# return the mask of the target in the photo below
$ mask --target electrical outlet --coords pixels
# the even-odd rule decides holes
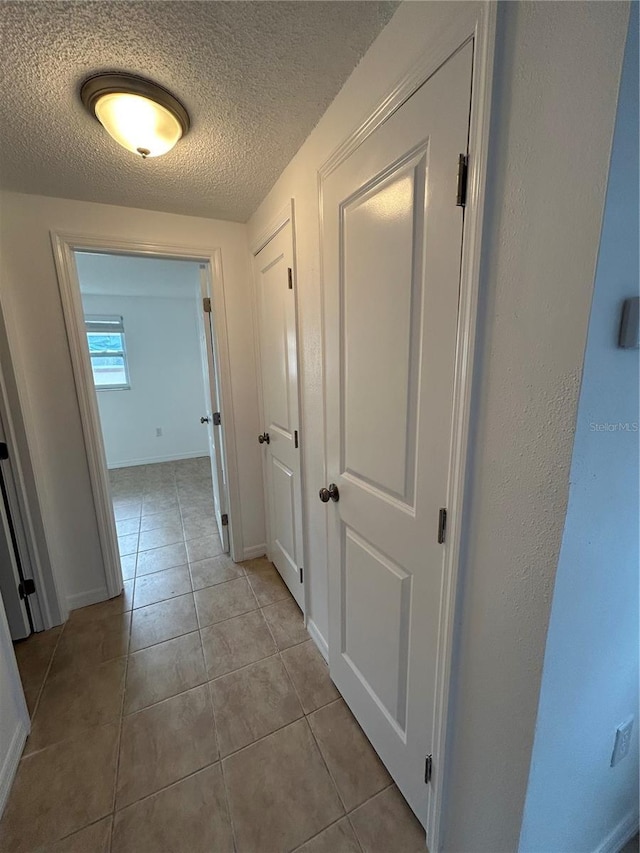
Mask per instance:
[[[621,760],[625,758],[629,751],[634,718],[632,717],[619,726],[616,731],[615,741],[611,759],[611,767],[617,765]]]
[[[162,435],[162,428],[158,427],[156,429],[156,437],[161,437]]]

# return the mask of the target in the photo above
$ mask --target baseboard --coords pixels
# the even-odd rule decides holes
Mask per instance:
[[[328,644],[324,637],[313,620],[309,619],[306,626],[308,631],[318,648],[327,663],[329,656],[328,648]]]
[[[0,768],[0,817],[2,816],[13,782],[24,747],[28,733],[28,728],[26,724],[23,720],[19,720],[10,745]]]
[[[596,849],[593,853],[618,853],[624,846],[629,841],[639,832],[639,826],[640,816],[637,810],[627,815],[610,833]]]
[[[184,460],[186,459],[206,457],[209,455],[207,451],[196,451],[180,454],[174,454],[163,456],[147,457],[139,459],[109,463],[107,467],[110,470],[119,468],[134,467],[142,465]]]
[[[243,559],[246,560],[254,559],[266,555],[267,551],[267,547],[265,543],[255,546],[245,547],[243,551]]]
[[[67,606],[69,611],[104,601],[108,599],[108,592],[107,587],[103,586],[88,591],[72,595],[67,597]]]

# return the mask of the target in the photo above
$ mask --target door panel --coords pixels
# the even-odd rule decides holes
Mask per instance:
[[[345,425],[343,469],[388,494],[411,502],[414,479],[416,371],[412,371],[411,350],[419,329],[415,328],[419,314],[421,291],[421,237],[424,227],[423,195],[426,155],[424,149],[408,163],[401,162],[388,175],[345,203],[342,210],[343,268],[341,278],[342,315],[343,383]]]
[[[287,272],[284,255],[280,254],[262,273],[261,290],[262,323],[265,333],[262,338],[264,346],[261,352],[265,400],[268,400],[269,421],[271,427],[276,427],[284,433],[287,438],[291,438],[290,385],[288,378],[288,357],[287,324],[289,311],[288,300],[282,298],[282,288]]]
[[[271,455],[271,472],[272,490],[275,519],[274,531],[275,531],[274,547],[280,552],[280,556],[289,563],[295,573],[297,572],[296,561],[294,521],[295,517],[295,501],[294,472],[288,468],[278,459]]]
[[[339,487],[340,501],[327,504],[329,540],[330,674],[419,819],[426,827],[429,788],[424,779],[425,757],[431,753],[441,595],[444,582],[444,546],[437,541],[439,508],[447,505],[463,213],[456,203],[457,156],[467,150],[472,64],[472,43],[450,58],[418,91],[325,179],[323,186],[325,297],[325,355],[327,402],[327,478]]]
[[[350,528],[346,527],[343,569],[345,626],[343,654],[351,667],[380,709],[400,730],[404,729],[406,717],[407,654],[408,650],[408,615],[411,603],[411,576],[399,565],[390,560]],[[372,622],[379,627],[375,634],[370,628]]]
[[[254,264],[257,293],[263,399],[264,429],[270,440],[263,444],[267,519],[268,554],[300,607],[304,610],[304,589],[299,570],[302,565],[302,519],[298,392],[296,309],[293,285],[293,256],[292,227],[290,219],[256,256]]]

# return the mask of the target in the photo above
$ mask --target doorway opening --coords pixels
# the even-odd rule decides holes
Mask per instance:
[[[187,564],[186,558],[174,563],[177,552],[195,561],[215,545],[218,555],[229,554],[229,562],[244,558],[221,250],[199,249],[51,233],[85,444],[104,570],[104,587],[84,597],[83,606],[119,596],[126,588],[122,580],[132,569],[121,565],[120,555],[137,558],[139,544],[154,555],[144,559],[159,571]],[[176,535],[166,531],[152,535],[143,518],[173,510],[173,525],[167,515],[162,526],[182,530],[181,542],[161,542]],[[154,391],[134,407],[133,398],[142,385]],[[138,313],[116,306],[116,295],[121,305],[138,300]],[[193,330],[186,344],[180,324]],[[183,386],[190,386],[189,404],[181,395]],[[200,550],[185,543],[204,539]],[[140,349],[156,349],[141,360]],[[125,277],[134,281],[129,286],[116,283]],[[143,442],[136,424],[143,423]],[[177,449],[180,434],[183,450]],[[153,307],[162,300],[164,308]]]
[[[210,291],[211,265],[194,260],[74,250],[84,326],[84,341],[99,416],[123,581],[132,581],[135,575],[163,573],[138,591],[153,603],[167,585],[190,589],[187,564],[213,558],[230,552],[228,487],[217,348]]]

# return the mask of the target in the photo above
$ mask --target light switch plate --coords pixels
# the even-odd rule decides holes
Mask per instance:
[[[635,297],[624,300],[619,337],[619,346],[622,348],[638,348],[640,345],[640,297]]]
[[[611,761],[611,767],[615,766],[629,753],[634,718],[632,717],[619,726],[616,731],[615,741]]]

